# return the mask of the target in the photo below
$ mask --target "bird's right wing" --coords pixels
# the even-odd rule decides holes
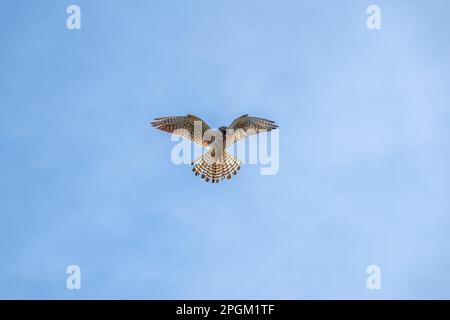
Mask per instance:
[[[231,143],[236,142],[245,138],[251,135],[270,131],[278,128],[274,121],[266,119],[255,117],[250,116],[246,114],[240,117],[239,117],[233,121],[229,128],[230,129],[235,130],[231,139],[230,138]]]
[[[201,119],[193,115],[189,114],[185,116],[174,116],[155,118],[151,125],[156,128],[165,132],[178,135],[195,142],[203,146],[207,146],[210,142],[204,141],[203,136],[206,130],[210,129],[209,125]]]

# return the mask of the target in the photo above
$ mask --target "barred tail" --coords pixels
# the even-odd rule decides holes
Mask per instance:
[[[192,170],[196,176],[201,174],[201,178],[207,182],[217,183],[221,180],[227,179],[231,179],[232,175],[236,175],[238,170],[240,170],[240,161],[235,157],[225,150],[221,159],[214,159],[209,152],[203,155],[198,159],[193,162],[194,167]]]

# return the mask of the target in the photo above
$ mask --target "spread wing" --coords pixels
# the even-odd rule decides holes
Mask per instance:
[[[173,116],[156,118],[151,124],[154,127],[165,132],[178,135],[195,142],[203,146],[207,146],[210,142],[204,141],[203,136],[206,130],[210,129],[209,125],[201,119],[193,115],[189,114],[185,116]]]
[[[274,121],[269,120],[261,118],[248,116],[248,113],[234,120],[228,129],[233,129],[234,133],[231,140],[234,142],[244,139],[250,135],[257,134],[263,132],[267,132],[278,128]]]

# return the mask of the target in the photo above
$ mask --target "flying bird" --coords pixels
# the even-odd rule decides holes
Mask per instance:
[[[156,128],[165,132],[178,135],[190,140],[208,149],[201,157],[191,163],[194,167],[192,170],[196,176],[200,175],[202,179],[208,182],[217,183],[221,180],[228,179],[228,180],[240,170],[241,161],[225,149],[238,141],[246,138],[251,135],[270,131],[278,128],[274,121],[250,116],[246,114],[237,118],[228,126],[222,126],[216,130],[211,129],[207,123],[195,115],[188,114],[185,116],[172,116],[155,118],[151,125]]]

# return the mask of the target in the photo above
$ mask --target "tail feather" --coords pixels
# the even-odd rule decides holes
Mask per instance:
[[[210,152],[203,155],[198,159],[192,163],[194,167],[192,170],[196,176],[201,174],[201,178],[207,182],[217,183],[221,180],[227,178],[228,180],[231,179],[232,175],[236,175],[238,170],[240,170],[240,161],[235,157],[225,150],[221,159],[215,159],[212,157]]]

